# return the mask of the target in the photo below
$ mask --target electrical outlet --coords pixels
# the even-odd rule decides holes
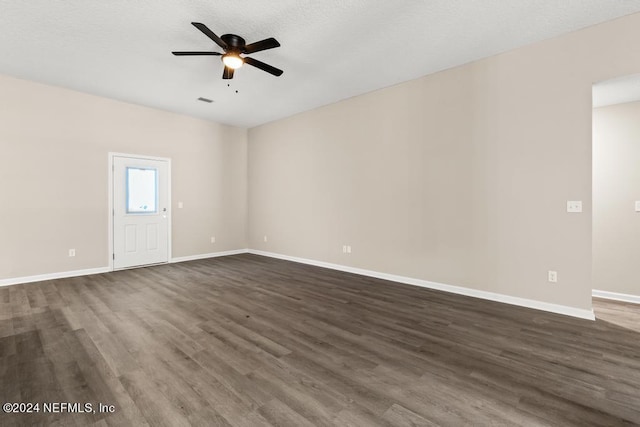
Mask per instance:
[[[74,249],[69,249],[68,254],[69,257],[75,257],[76,255],[76,250]]]
[[[268,241],[268,239],[266,235],[263,237],[263,241],[266,242]]]
[[[582,211],[582,201],[567,201],[567,212],[572,213],[581,213]]]
[[[347,246],[345,245],[343,245],[342,250],[343,253],[347,253]]]
[[[558,279],[557,271],[550,271],[552,270],[548,271],[548,282],[555,283],[557,283]]]
[[[212,244],[216,242],[216,240],[215,236],[212,236],[211,239],[210,238]]]

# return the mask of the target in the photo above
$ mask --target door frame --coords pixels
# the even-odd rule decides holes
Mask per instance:
[[[167,203],[168,209],[167,213],[168,217],[167,227],[168,263],[172,262],[172,229],[171,178],[171,158],[113,152],[109,152],[108,155],[108,236],[108,267],[109,271],[114,271],[114,207],[113,203],[114,189],[114,157],[123,157],[146,160],[159,161],[163,161],[167,162]]]

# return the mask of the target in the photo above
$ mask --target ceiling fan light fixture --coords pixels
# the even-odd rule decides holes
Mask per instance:
[[[235,69],[239,68],[244,64],[254,67],[277,77],[283,74],[282,70],[248,56],[244,57],[240,56],[242,54],[248,55],[270,49],[280,47],[280,43],[273,37],[258,41],[250,44],[246,44],[245,39],[235,34],[223,34],[220,38],[205,25],[197,22],[192,22],[193,25],[224,51],[224,53],[213,51],[175,51],[171,53],[176,56],[194,56],[203,55],[220,56],[224,66],[222,79],[227,80],[233,79]]]
[[[228,53],[223,55],[222,56],[222,60],[225,65],[226,66],[232,69],[237,69],[241,67],[242,66],[244,62],[243,60],[238,54],[234,53]]]

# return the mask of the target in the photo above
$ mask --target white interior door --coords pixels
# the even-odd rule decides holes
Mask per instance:
[[[169,229],[170,225],[168,177],[169,169],[168,160],[160,160],[120,156],[113,156],[113,268],[118,269],[169,262]]]

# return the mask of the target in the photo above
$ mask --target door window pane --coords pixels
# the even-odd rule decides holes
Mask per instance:
[[[126,167],[127,198],[126,203],[127,213],[157,213],[157,170],[131,167]]]

